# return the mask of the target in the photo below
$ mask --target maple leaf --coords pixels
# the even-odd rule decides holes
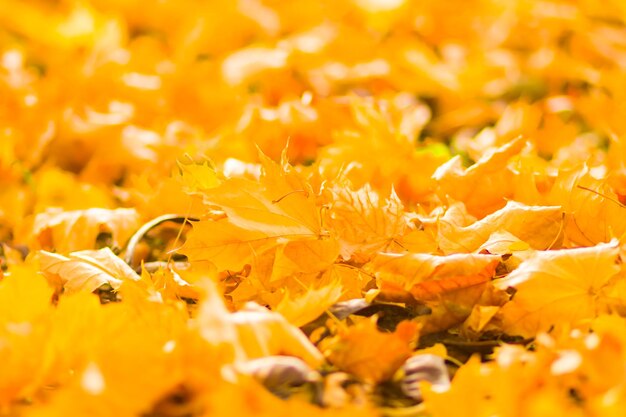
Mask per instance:
[[[463,169],[460,156],[454,157],[438,168],[432,177],[438,182],[441,194],[450,196],[456,200],[464,203],[470,213],[478,217],[482,217],[505,205],[506,199],[512,196],[510,185],[513,178],[513,172],[507,166],[509,160],[521,152],[526,143],[525,139],[517,138],[499,148],[492,149],[488,152],[478,161],[467,169]]]
[[[177,300],[183,298],[195,300],[199,298],[199,293],[197,288],[187,281],[172,267],[160,268],[151,274],[143,268],[141,275],[141,283],[144,287],[150,291],[160,293],[163,300]],[[121,290],[123,298],[127,294],[124,288]],[[141,293],[142,286],[136,289]]]
[[[548,197],[550,201],[562,205],[564,211],[570,214],[571,218],[565,230],[566,238],[575,244],[587,246],[602,242],[606,242],[615,237],[620,239],[626,232],[625,207],[619,202],[619,198],[605,180],[597,179],[592,176],[588,167],[585,166],[581,168],[560,172]]]
[[[210,261],[220,270],[230,270],[235,271],[240,270],[247,264],[251,263],[255,256],[261,254],[275,245],[275,239],[263,233],[249,230],[235,226],[227,219],[211,221],[201,221],[193,223],[193,230],[189,233],[186,241],[181,251],[193,262]]]
[[[467,318],[462,325],[460,331],[463,336],[470,340],[475,339],[480,335],[500,309],[500,306],[489,306],[475,305],[472,310],[471,314]]]
[[[340,245],[336,239],[310,239],[293,241],[278,245],[272,267],[270,282],[275,282],[281,279],[289,278],[291,276],[299,276],[312,274],[316,276],[332,267],[338,256]]]
[[[417,300],[424,301],[434,301],[440,299],[442,295],[461,291],[478,284],[482,284],[490,281],[494,274],[497,261],[493,261],[488,264],[476,275],[465,275],[444,277],[439,279],[433,279],[424,281],[413,285],[409,291]]]
[[[248,303],[240,310],[234,313],[228,312],[215,286],[212,282],[205,281],[203,285],[204,289],[204,298],[201,303],[196,321],[200,334],[208,341],[213,344],[222,344],[234,350],[235,360],[239,361],[280,354],[298,356],[312,366],[319,366],[323,360],[322,355],[300,330],[293,326],[279,313],[272,312],[254,303]]]
[[[516,291],[512,300],[504,306],[500,312],[504,330],[509,333],[532,337],[539,331],[545,331],[551,328],[575,324],[581,320],[595,318],[600,311],[602,304],[603,293],[610,281],[621,270],[617,264],[619,249],[616,241],[610,243],[602,244],[587,248],[565,249],[556,251],[538,252],[531,258],[525,261],[514,271],[505,278],[496,282],[499,288],[513,287]]]
[[[400,323],[394,333],[384,333],[378,330],[374,320],[365,319],[352,326],[340,332],[327,348],[326,354],[330,362],[339,368],[366,380],[374,382],[379,382],[390,378],[393,374],[412,353],[412,344],[416,339],[418,332],[418,326],[414,323],[406,321]]]
[[[140,225],[140,218],[135,209],[115,209],[111,210],[95,208],[85,210],[73,211],[64,211],[57,209],[50,209],[43,213],[38,214],[34,217],[32,227],[29,228],[29,232],[32,236],[27,241],[36,249],[55,250],[60,253],[67,253],[78,250],[95,248],[98,236],[102,233],[110,233],[114,244],[121,248]]]
[[[261,252],[277,245],[280,240],[310,240],[323,237],[320,216],[312,188],[297,172],[284,161],[280,166],[262,155],[264,174],[258,182],[241,178],[229,178],[218,186],[203,193],[205,203],[220,207],[226,214],[227,218],[215,221],[202,221],[195,223],[194,229],[189,235],[182,252],[193,261],[208,260],[215,263],[219,270],[229,269],[239,270]]]
[[[478,250],[479,253],[486,253],[502,255],[502,263],[506,268],[507,273],[519,267],[520,263],[532,257],[536,251],[530,247],[528,243],[522,241],[512,234],[506,231],[495,231],[489,238]]]
[[[381,254],[373,262],[380,290],[378,296],[390,301],[407,302],[411,298],[428,306],[431,310],[431,314],[415,319],[424,325],[421,330],[424,334],[447,329],[466,320],[476,305],[494,305],[498,306],[504,302],[503,291],[494,291],[490,283],[500,259],[498,255],[485,255],[463,254],[440,256],[421,254],[396,255],[392,254]]]
[[[118,257],[107,247],[97,251],[90,250],[75,252],[65,256],[40,250],[35,257],[42,272],[52,278],[60,279],[66,293],[72,293],[82,291],[92,292],[107,283],[114,289],[118,289],[126,281],[139,281],[140,277],[122,260]]]
[[[531,248],[529,244],[521,240],[508,231],[496,231],[490,235],[486,242],[481,245],[479,249],[479,254],[482,251],[486,251],[491,254],[505,255],[510,254],[514,254],[518,256],[528,257],[535,253],[535,250]]]
[[[457,225],[447,219],[445,215],[438,220],[438,228],[439,245],[444,253],[471,252],[475,251],[486,242],[491,234],[497,231],[508,232],[527,244],[534,249],[545,250],[559,245],[563,236],[565,217],[563,210],[557,206],[528,206],[510,200],[503,208],[468,226]]]
[[[407,226],[404,216],[403,206],[393,189],[388,199],[382,200],[367,184],[354,192],[344,186],[340,187],[335,187],[329,215],[330,219],[330,226],[337,235],[341,246],[341,255],[346,261],[354,257],[361,263],[367,260],[375,252],[386,249],[403,234]]]
[[[472,312],[479,306],[490,307],[499,307],[509,299],[503,291],[495,289],[491,282],[498,261],[489,264],[481,271],[472,275],[451,276],[422,282],[413,286],[409,291],[415,299],[424,303],[432,310],[429,315],[417,317],[417,321],[423,324],[422,330],[423,334],[431,333],[445,330],[462,323],[471,317]]]
[[[275,310],[286,318],[293,325],[300,327],[314,320],[321,315],[341,297],[342,289],[340,282],[335,282],[320,288],[309,288],[301,295],[292,298],[288,291]]]
[[[264,172],[258,182],[237,178],[229,178],[219,186],[204,193],[204,202],[220,207],[227,215],[232,224],[253,231],[265,233],[269,235],[278,233],[289,236],[319,236],[321,232],[319,209],[316,207],[314,191],[304,178],[288,164],[285,155],[279,165],[260,153]]]
[[[182,184],[183,191],[190,193],[199,193],[218,186],[220,182],[214,169],[209,165],[209,161],[205,161],[203,164],[185,164],[178,162],[178,166],[181,172],[180,180]]]
[[[457,276],[478,274],[484,271],[487,267],[498,263],[500,257],[496,255],[470,254],[458,254],[443,256],[415,253],[399,254],[380,253],[369,266],[376,276],[379,282],[397,283],[407,290],[420,283],[435,279],[442,279]]]
[[[431,193],[435,186],[435,181],[430,178],[438,166],[449,158],[448,152],[433,152],[426,147],[417,150],[412,142],[415,132],[406,132],[408,125],[414,123],[415,129],[420,129],[430,116],[420,103],[413,103],[405,109],[405,114],[398,123],[389,122],[394,119],[391,113],[395,103],[382,100],[369,100],[357,97],[349,97],[348,105],[351,121],[345,129],[338,129],[333,142],[321,149],[318,158],[321,170],[326,178],[346,178],[358,189],[368,184],[375,190],[389,190],[392,186],[404,200],[419,201]],[[375,159],[371,155],[378,155]]]

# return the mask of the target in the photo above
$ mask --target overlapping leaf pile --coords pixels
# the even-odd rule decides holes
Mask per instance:
[[[178,416],[295,415],[553,416],[564,415],[622,416],[626,407],[626,241],[626,7],[624,1],[490,0],[292,0],[91,0],[0,0],[0,263],[0,415]]]

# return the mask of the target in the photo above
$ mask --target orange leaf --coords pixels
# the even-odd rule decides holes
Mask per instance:
[[[366,319],[340,332],[327,351],[328,360],[339,368],[367,381],[378,382],[389,379],[402,364],[412,354],[412,348],[418,334],[418,327],[416,323],[405,321],[400,323],[394,333],[384,333],[378,330],[374,321]]]

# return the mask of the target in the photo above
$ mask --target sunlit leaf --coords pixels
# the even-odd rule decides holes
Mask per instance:
[[[47,275],[60,278],[66,292],[71,293],[82,291],[92,292],[103,285],[108,284],[114,289],[118,289],[126,281],[139,281],[139,277],[127,264],[114,254],[107,247],[98,251],[88,251],[72,252],[68,257],[53,253],[41,251],[36,255],[36,259],[42,271]]]

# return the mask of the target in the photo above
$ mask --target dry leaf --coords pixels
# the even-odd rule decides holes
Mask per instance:
[[[497,231],[507,232],[530,245],[534,249],[543,250],[553,248],[558,248],[562,239],[566,220],[563,209],[556,206],[527,206],[510,200],[503,208],[468,226],[460,227],[448,221],[445,216],[438,221],[439,233],[439,246],[446,254],[464,252],[471,252],[475,251],[488,240],[490,235]]]
[[[368,319],[361,321],[355,325],[341,332],[329,347],[326,354],[330,362],[340,369],[351,373],[368,381],[377,382],[388,380],[412,353],[412,344],[418,335],[418,326],[414,323],[406,321],[400,323],[394,333],[382,333],[376,327],[375,322]]]
[[[61,280],[65,292],[72,293],[83,291],[92,292],[106,283],[116,290],[126,281],[139,281],[140,277],[122,260],[107,248],[96,251],[90,250],[75,252],[65,256],[40,250],[35,256],[40,269],[46,275],[52,278],[57,278]]]
[[[439,184],[441,193],[450,196],[456,200],[464,202],[469,212],[475,216],[482,217],[504,206],[507,198],[512,196],[510,185],[514,174],[507,167],[509,160],[521,152],[526,143],[525,139],[517,138],[506,144],[485,154],[482,158],[469,168],[463,169],[460,157],[454,157],[438,168],[433,177]]]
[[[337,233],[341,249],[341,255],[344,260],[356,259],[360,262],[368,260],[372,253],[383,251],[393,245],[394,241],[402,236],[407,226],[404,217],[403,205],[393,190],[388,199],[382,200],[377,193],[372,190],[370,186],[366,185],[354,192],[344,187],[334,189],[329,215],[330,219],[330,225]]]
[[[536,253],[532,258],[525,261],[513,272],[497,283],[499,288],[513,287],[516,291],[513,299],[502,308],[500,315],[504,323],[503,327],[508,333],[529,336],[535,335],[539,331],[546,331],[553,327],[573,325],[582,320],[595,318],[599,313],[604,290],[612,277],[619,273],[620,269],[617,264],[619,249],[616,241],[587,248],[568,249]]]
[[[30,242],[34,248],[39,248],[65,254],[77,250],[95,248],[98,236],[102,233],[110,233],[114,245],[121,248],[140,225],[140,217],[134,209],[121,209],[110,210],[93,208],[79,211],[64,211],[56,209],[51,209],[35,216],[31,231],[34,240]]]
[[[341,285],[338,281],[317,289],[310,288],[305,290],[304,294],[292,298],[288,291],[277,307],[275,311],[281,314],[292,324],[298,327],[301,327],[314,320],[320,316],[341,297],[342,291]]]

